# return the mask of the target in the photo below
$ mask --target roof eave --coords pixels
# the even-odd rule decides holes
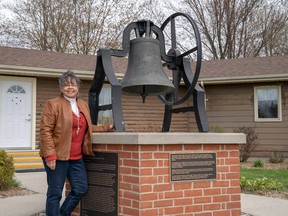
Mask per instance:
[[[33,67],[17,66],[5,65],[1,65],[0,68],[0,74],[3,75],[12,75],[27,76],[40,77],[59,78],[59,76],[63,73],[67,71],[68,70],[62,69],[55,69],[45,68]],[[90,80],[93,79],[94,74],[95,73],[90,71],[76,70],[72,70],[82,79],[86,79]]]
[[[288,74],[274,74],[272,75],[268,75],[246,76],[222,77],[203,78],[199,78],[199,82],[205,83],[205,85],[214,84],[227,84],[246,83],[263,82],[288,81]],[[44,77],[57,78],[64,72],[68,70],[64,69],[55,69],[49,68],[29,67],[21,66],[7,65],[0,65],[0,75],[16,75],[23,76]],[[88,80],[92,80],[94,76],[94,71],[73,70],[81,79]],[[116,73],[116,78],[122,79],[124,75],[120,73]]]
[[[227,84],[246,83],[265,82],[285,81],[287,81],[288,79],[288,74],[274,74],[272,75],[266,75],[248,76],[242,76],[228,77],[224,77],[206,78],[199,78],[199,81],[205,83],[206,85],[213,84]]]

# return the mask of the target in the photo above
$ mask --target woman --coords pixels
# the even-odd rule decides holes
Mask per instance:
[[[73,72],[68,71],[60,76],[59,83],[61,92],[61,96],[47,101],[43,109],[40,126],[40,156],[42,157],[47,177],[48,186],[46,204],[46,216],[63,216],[70,215],[81,199],[86,193],[88,189],[87,177],[85,165],[82,158],[83,154],[93,156],[92,145],[92,124],[89,111],[88,104],[77,97],[79,92],[80,80]],[[60,208],[60,202],[66,178],[68,179],[71,187],[71,191],[68,195]],[[95,128],[99,131],[107,131],[113,128],[110,124],[109,126]]]

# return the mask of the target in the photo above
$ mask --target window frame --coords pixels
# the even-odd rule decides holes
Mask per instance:
[[[102,87],[100,94],[99,94],[99,106],[103,105],[107,105],[112,103],[112,96],[111,94],[112,90],[111,85],[105,84]],[[98,120],[97,125],[108,124],[113,124],[113,117],[112,108],[111,110],[101,111],[98,112]],[[100,102],[101,102],[104,95],[102,94],[104,94],[109,97],[108,101],[104,104],[101,104]],[[107,118],[107,122],[103,122],[103,118]],[[105,90],[109,91],[105,93],[104,92]],[[108,117],[107,115],[108,113]]]
[[[275,85],[268,85],[266,86],[260,86],[254,87],[254,118],[255,122],[281,122],[282,120],[282,99],[281,90],[281,86]],[[278,118],[259,118],[258,115],[258,96],[257,91],[260,89],[276,89],[278,93]]]

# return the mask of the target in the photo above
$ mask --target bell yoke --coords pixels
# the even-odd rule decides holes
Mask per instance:
[[[93,81],[89,93],[89,105],[91,113],[92,123],[97,124],[99,111],[112,110],[113,119],[116,131],[120,132],[126,130],[124,129],[121,94],[140,95],[144,104],[145,98],[150,95],[157,96],[165,105],[165,110],[162,128],[162,132],[169,132],[173,113],[190,112],[194,112],[197,125],[200,132],[207,132],[209,128],[205,108],[205,92],[198,83],[198,78],[200,73],[202,57],[202,53],[201,42],[199,32],[195,22],[189,15],[182,13],[175,13],[166,19],[160,28],[155,25],[150,20],[142,20],[130,23],[123,31],[122,49],[99,49],[97,52],[97,61]],[[189,22],[194,32],[193,42],[197,44],[191,49],[182,53],[177,47],[176,30],[176,17],[181,17]],[[124,57],[128,55],[128,67],[121,83],[118,80],[112,67],[112,56],[117,57]],[[111,86],[111,94],[112,104],[99,105],[99,95],[104,84],[105,76]],[[165,47],[164,30],[170,22],[171,42],[171,49],[166,53]],[[190,98],[193,96],[193,106],[173,108],[173,106],[181,104]],[[180,82],[183,79],[186,92],[182,98],[179,98],[178,93]],[[197,57],[195,67],[193,73],[190,60],[188,56],[193,53]],[[170,71],[172,75],[170,80],[166,73]],[[133,39],[129,39],[133,36]]]

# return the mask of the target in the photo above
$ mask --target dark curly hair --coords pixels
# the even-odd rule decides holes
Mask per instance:
[[[64,86],[64,83],[67,82],[72,82],[70,81],[75,80],[77,84],[78,87],[80,87],[81,83],[81,81],[78,76],[77,77],[73,71],[69,71],[68,69],[68,71],[62,74],[59,79],[59,83],[60,87]]]

